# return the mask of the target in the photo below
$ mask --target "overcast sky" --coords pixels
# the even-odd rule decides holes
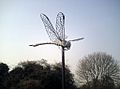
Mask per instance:
[[[27,60],[36,60],[45,59],[52,63],[59,62],[61,62],[61,50],[56,46],[50,45],[40,46],[35,48],[28,46],[28,45],[36,43],[48,42],[50,41],[43,24],[40,17],[40,13],[43,13],[47,15],[54,26],[55,28],[55,24],[56,16],[59,12],[63,12],[65,16],[65,25],[66,35],[68,36],[67,40],[82,37],[86,38],[85,39],[77,42],[72,43],[71,49],[68,51],[66,51],[66,64],[68,64],[71,68],[75,69],[75,67],[80,59],[81,58],[86,55],[95,52],[105,52],[112,55],[115,59],[120,60],[120,0],[0,0],[0,62],[4,62],[11,66],[11,67],[17,65],[19,62]]]

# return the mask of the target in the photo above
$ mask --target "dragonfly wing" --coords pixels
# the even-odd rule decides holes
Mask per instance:
[[[51,41],[55,42],[59,41],[58,38],[58,33],[57,35],[56,31],[53,26],[48,17],[44,14],[40,14],[40,16],[44,25],[48,35]]]
[[[61,12],[59,12],[56,19],[56,31],[58,35],[60,40],[65,40],[65,26],[64,28],[65,21],[65,17],[63,13]]]
[[[76,38],[78,39],[68,40],[71,41],[77,41],[85,39],[83,38]]]

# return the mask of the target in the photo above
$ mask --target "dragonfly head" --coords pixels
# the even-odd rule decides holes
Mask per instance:
[[[65,50],[69,50],[71,46],[71,42],[69,41],[65,41],[64,44]]]

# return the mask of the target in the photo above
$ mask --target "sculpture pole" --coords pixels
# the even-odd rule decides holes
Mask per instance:
[[[65,89],[65,54],[64,56],[65,52],[64,54],[65,49],[64,51],[64,46],[60,46],[62,47],[62,89]]]

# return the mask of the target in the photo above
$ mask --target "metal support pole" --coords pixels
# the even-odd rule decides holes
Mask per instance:
[[[65,58],[64,51],[64,47],[62,45],[62,89],[65,89]]]

